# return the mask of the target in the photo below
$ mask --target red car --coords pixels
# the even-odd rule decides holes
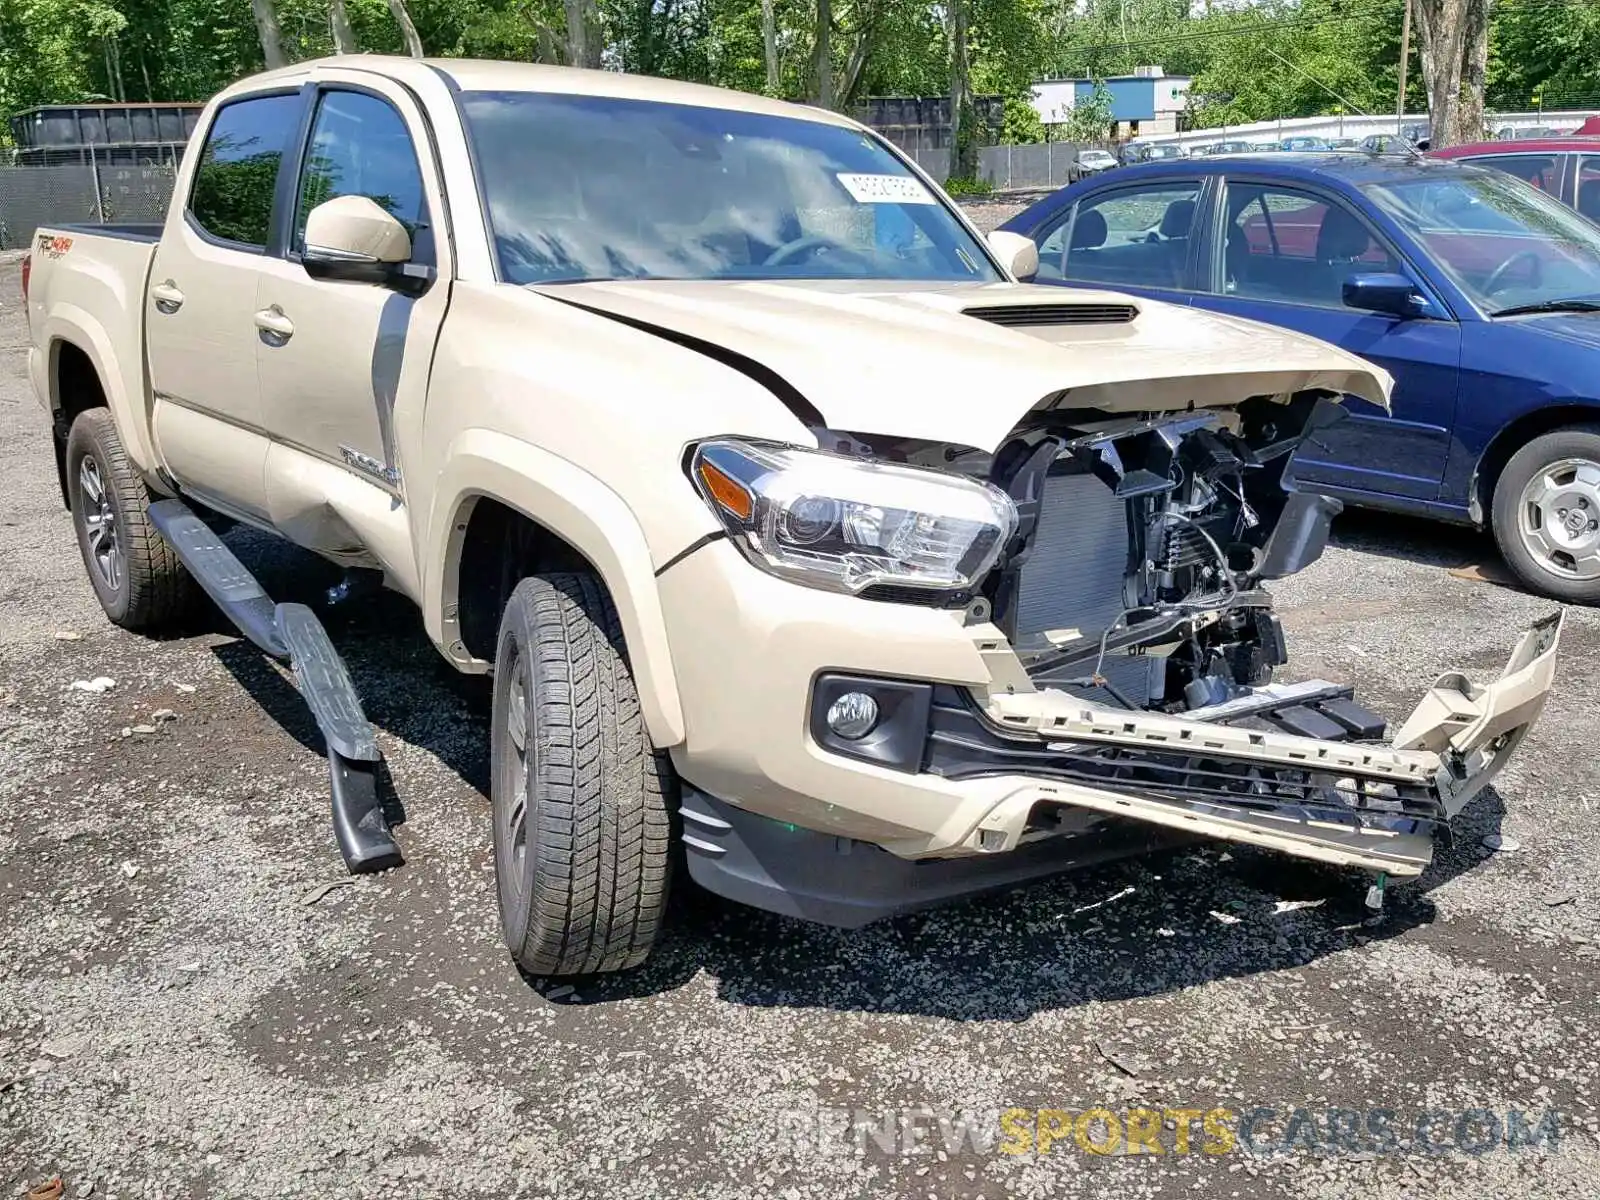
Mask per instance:
[[[1429,157],[1447,158],[1493,168],[1515,175],[1578,211],[1593,222],[1600,223],[1600,136],[1566,136],[1557,138],[1485,142],[1454,146],[1429,152]]]

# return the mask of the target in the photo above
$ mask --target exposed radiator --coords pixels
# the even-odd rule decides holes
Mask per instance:
[[[1089,474],[1055,474],[1046,479],[1032,553],[1021,570],[1014,636],[1019,649],[1043,648],[1051,644],[1043,635],[1050,630],[1075,629],[1096,637],[1128,606],[1123,593],[1129,548],[1125,505],[1104,482]],[[1100,672],[1137,705],[1143,706],[1152,696],[1152,680],[1164,674],[1164,661],[1146,656],[1109,653]],[[1065,687],[1067,691],[1108,707],[1115,704],[1102,688]],[[1067,674],[1086,675],[1093,671],[1093,660]]]

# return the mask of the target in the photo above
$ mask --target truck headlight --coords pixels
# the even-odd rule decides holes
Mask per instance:
[[[803,584],[854,594],[878,584],[957,592],[971,587],[989,570],[1016,528],[1016,511],[1009,497],[989,484],[938,471],[868,461],[815,450],[731,439],[715,439],[697,445],[688,467],[695,486],[751,561],[772,573]]]

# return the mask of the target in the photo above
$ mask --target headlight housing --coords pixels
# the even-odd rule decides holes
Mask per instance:
[[[821,451],[729,438],[706,441],[695,448],[688,467],[695,486],[751,561],[774,574],[810,586],[853,594],[880,584],[947,592],[972,588],[991,567],[1016,528],[1016,511],[1009,497],[992,485],[943,472],[869,461]]]

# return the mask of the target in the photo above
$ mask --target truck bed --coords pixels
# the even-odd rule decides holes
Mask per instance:
[[[79,223],[48,227],[48,231],[69,233],[73,236],[102,236],[124,240],[148,242],[158,242],[165,228],[161,222],[143,223],[128,222],[124,223]],[[35,233],[42,233],[47,232],[47,227],[42,227]]]
[[[31,245],[31,272],[27,307],[31,335],[30,374],[41,403],[50,406],[52,386],[50,377],[55,342],[68,342],[88,354],[103,384],[129,454],[142,471],[156,466],[148,436],[149,396],[145,375],[144,332],[148,278],[162,227],[142,224],[40,226]]]

